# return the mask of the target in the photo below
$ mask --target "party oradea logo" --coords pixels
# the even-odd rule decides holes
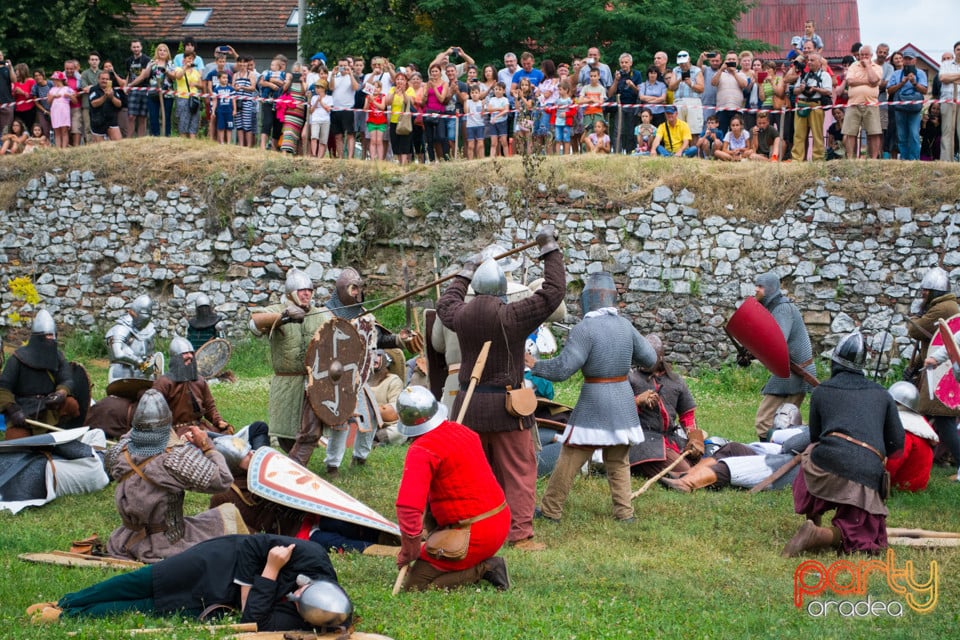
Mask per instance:
[[[805,560],[798,565],[794,573],[794,603],[797,608],[805,609],[809,615],[816,617],[835,615],[843,617],[902,617],[909,611],[927,615],[936,607],[938,596],[938,563],[932,560],[925,576],[918,574],[912,561],[908,560],[898,567],[894,550],[888,548],[885,559],[872,558],[855,561],[840,559],[828,565],[816,560]],[[873,592],[868,595],[868,588],[874,586]],[[890,592],[889,597],[883,593],[887,588]]]

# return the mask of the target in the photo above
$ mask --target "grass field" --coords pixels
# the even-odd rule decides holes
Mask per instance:
[[[819,614],[824,600],[882,602],[903,615],[843,616],[834,607],[824,616],[794,606],[794,573],[801,561],[779,557],[780,550],[802,521],[793,511],[790,491],[754,495],[730,490],[680,495],[656,486],[635,501],[637,520],[629,525],[614,523],[605,479],[578,478],[560,524],[536,523],[537,537],[548,545],[547,551],[532,554],[504,549],[514,587],[504,594],[485,586],[449,593],[389,594],[397,571],[392,559],[340,554],[332,560],[359,613],[357,629],[399,638],[953,638],[960,622],[960,551],[897,548],[894,557],[897,570],[911,562],[916,582],[929,580],[932,562],[937,565],[936,604],[928,614],[917,613],[908,606],[907,593],[897,593],[886,583],[884,571],[875,569],[866,582],[866,594],[841,597],[829,591],[815,598],[812,611]],[[113,505],[112,486],[97,494],[64,497],[40,509],[29,509],[16,516],[0,511],[0,619],[2,638],[55,638],[76,631],[79,638],[124,637],[123,628],[170,627],[164,638],[211,637],[180,620],[147,618],[137,615],[105,620],[72,621],[40,629],[27,623],[22,612],[33,601],[52,600],[110,576],[108,571],[29,564],[17,559],[17,553],[68,548],[70,541],[98,531],[104,537],[120,522]],[[729,368],[694,373],[688,380],[699,406],[698,421],[709,433],[749,442],[764,371],[756,365],[748,370]],[[236,384],[215,386],[212,391],[225,418],[237,426],[266,416],[268,377],[262,343],[242,344],[231,366],[240,379]],[[960,531],[957,496],[960,485],[947,479],[951,471],[936,467],[929,489],[921,494],[895,493],[889,502],[891,526]],[[391,518],[405,451],[403,447],[375,448],[367,466],[358,470],[345,467],[337,484]],[[101,395],[105,373],[102,361],[87,360],[92,376]],[[574,381],[559,387],[560,399],[573,404],[578,389]],[[188,495],[187,513],[205,509],[206,495]],[[844,571],[835,576],[837,584],[850,585],[854,577]],[[828,567],[838,558],[824,554],[816,558]],[[323,458],[318,451],[310,467],[319,471]],[[916,593],[921,602],[934,597]],[[852,557],[853,566],[866,558]]]

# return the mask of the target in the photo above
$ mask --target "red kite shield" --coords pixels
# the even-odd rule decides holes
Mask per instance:
[[[958,356],[954,335],[960,330],[960,315],[952,317],[945,321],[941,320],[938,329],[931,340],[928,354],[937,347],[946,346],[948,353],[948,360],[936,368],[932,374],[934,394],[944,405],[952,409],[960,408],[960,384],[954,378],[951,365],[954,358]],[[945,341],[945,333],[953,334]]]
[[[755,357],[772,373],[776,376],[785,378],[790,376],[791,369],[788,347],[782,331],[771,313],[753,297],[746,299],[727,322],[726,331]]]
[[[308,347],[305,362],[307,373],[307,396],[311,406],[322,423],[329,425],[341,425],[355,413],[358,391],[362,385],[361,367],[368,354],[367,343],[350,321],[338,317],[318,328]]]

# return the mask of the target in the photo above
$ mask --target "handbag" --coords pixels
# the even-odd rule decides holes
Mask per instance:
[[[412,134],[413,129],[413,123],[412,114],[405,109],[399,116],[396,128],[396,133],[403,136]],[[406,106],[406,99],[403,104]]]
[[[200,98],[196,95],[190,95],[188,99],[188,106],[190,114],[195,114],[199,111],[201,103]]]
[[[498,506],[486,512],[474,517],[462,520],[453,525],[436,530],[430,533],[425,543],[425,550],[428,555],[436,559],[456,561],[464,559],[468,553],[470,536],[470,527],[474,523],[495,515],[507,507],[505,501]]]
[[[524,386],[514,389],[507,385],[505,399],[506,407],[506,411],[512,416],[521,418],[532,415],[537,407],[537,401],[534,389]]]

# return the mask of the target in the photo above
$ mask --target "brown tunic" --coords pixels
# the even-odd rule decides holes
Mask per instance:
[[[926,357],[931,339],[928,335],[935,335],[938,329],[938,319],[946,320],[955,315],[960,314],[960,307],[954,294],[951,293],[932,299],[922,316],[913,316],[907,324],[907,334],[911,339],[921,341],[919,350],[921,358]],[[927,375],[921,375],[920,394],[918,412],[926,416],[960,416],[960,409],[956,410],[947,407],[935,397],[931,400],[927,388]]]
[[[173,425],[179,436],[191,425],[196,425],[206,430],[217,432],[223,432],[221,425],[226,423],[218,411],[208,385],[204,379],[200,377],[193,381],[177,382],[165,375],[158,378],[154,383],[153,388],[161,393],[167,401],[173,416]]]

